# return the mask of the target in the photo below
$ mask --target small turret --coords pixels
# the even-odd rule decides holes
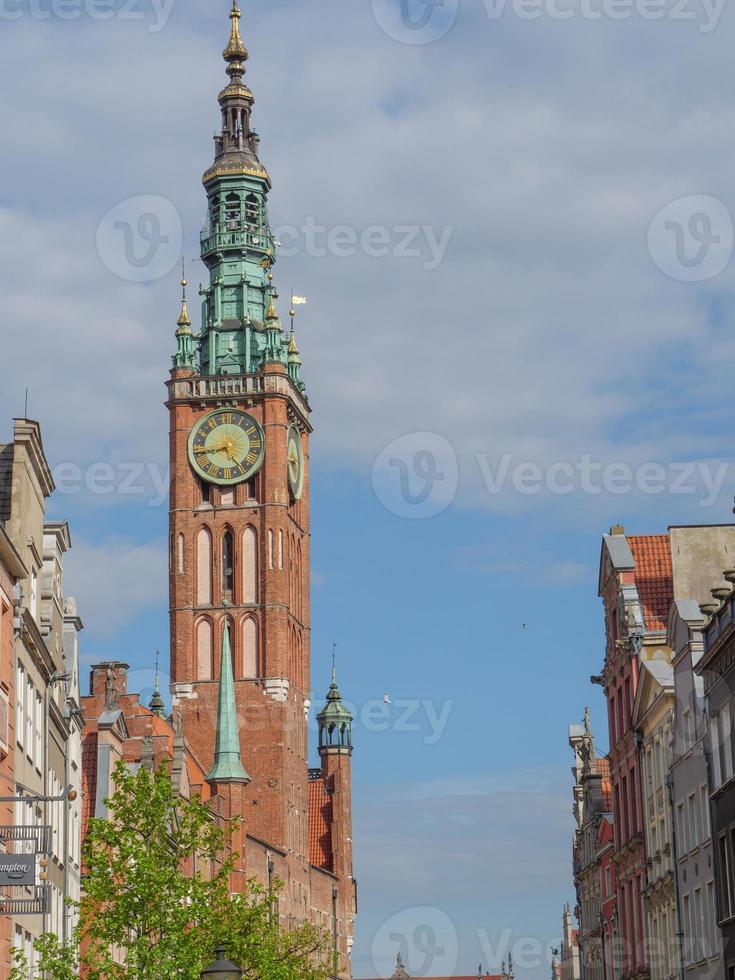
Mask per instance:
[[[268,307],[266,313],[265,326],[266,342],[265,340],[264,363],[282,363],[286,360],[281,335],[281,322],[276,308],[275,301],[278,295],[275,290],[271,289]]]
[[[159,668],[159,652],[156,650],[156,668],[154,690],[149,706],[149,710],[160,718],[165,719],[166,715],[165,705],[160,691]]]
[[[181,284],[182,290],[181,312],[177,324],[178,328],[176,332],[177,344],[177,351],[173,358],[174,369],[188,369],[195,371],[197,366],[196,349],[195,339],[191,329],[191,321],[188,313],[186,293],[187,280],[182,276]]]
[[[353,717],[349,711],[342,702],[342,697],[337,684],[335,663],[333,661],[331,686],[327,695],[327,704],[317,716],[319,735],[319,748],[320,754],[329,753],[352,753],[352,727]]]

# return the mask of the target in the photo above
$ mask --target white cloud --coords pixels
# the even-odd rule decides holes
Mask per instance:
[[[725,399],[724,358],[704,358],[708,343],[728,354],[729,343],[709,331],[710,305],[732,295],[733,269],[701,289],[666,279],[646,255],[646,226],[664,203],[679,195],[705,191],[729,201],[733,110],[726,84],[732,19],[706,38],[684,24],[488,21],[482,6],[463,7],[456,27],[437,44],[410,49],[385,37],[365,7],[286,4],[245,19],[263,158],[273,175],[272,223],[300,224],[308,215],[326,227],[417,224],[454,230],[444,262],[434,272],[407,258],[299,256],[279,262],[276,272],[285,293],[291,284],[311,299],[299,322],[304,366],[318,427],[314,453],[365,472],[374,456],[396,436],[412,430],[442,432],[455,446],[465,471],[459,502],[494,508],[472,463],[475,453],[506,452],[544,464],[591,453],[597,458],[669,458],[683,443],[700,452],[703,418],[678,419],[667,389],[685,400],[704,396],[692,368],[705,370],[710,398]],[[152,36],[141,23],[79,21],[73,36],[58,22],[13,21],[2,72],[24,96],[0,107],[13,195],[2,214],[0,285],[6,298],[6,332],[13,345],[31,337],[39,357],[29,356],[0,399],[0,411],[16,411],[26,383],[58,456],[104,458],[116,449],[146,460],[165,457],[164,389],[176,313],[176,274],[144,287],[121,282],[104,267],[94,251],[95,224],[114,204],[132,194],[163,194],[175,203],[187,230],[187,254],[193,257],[205,197],[198,178],[210,160],[226,18],[202,11],[189,15],[177,9],[166,29]],[[74,63],[59,60],[61,31]]]
[[[78,608],[86,629],[97,639],[105,640],[146,612],[165,607],[168,585],[166,548],[158,543],[141,544],[123,538],[109,537],[93,543],[73,538],[73,547],[65,561],[65,593],[78,597]]]

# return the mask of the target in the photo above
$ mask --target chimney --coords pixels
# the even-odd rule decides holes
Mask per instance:
[[[113,661],[100,663],[92,666],[90,676],[90,695],[104,697],[109,675],[119,695],[127,694],[127,672],[129,668],[128,664]]]

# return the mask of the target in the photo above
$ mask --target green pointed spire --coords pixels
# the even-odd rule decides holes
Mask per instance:
[[[223,637],[220,671],[219,695],[214,765],[205,779],[210,783],[238,782],[248,784],[251,780],[243,765],[241,756],[232,664],[229,628],[225,626]]]
[[[177,352],[173,358],[173,368],[187,368],[196,371],[197,364],[195,339],[191,329],[191,321],[188,313],[186,293],[187,280],[184,275],[184,260],[182,258],[182,303],[181,312],[177,324],[178,328],[176,332],[177,344]]]
[[[156,666],[154,691],[149,706],[149,710],[160,718],[165,719],[166,715],[165,705],[160,691],[159,668],[159,651],[156,651]]]

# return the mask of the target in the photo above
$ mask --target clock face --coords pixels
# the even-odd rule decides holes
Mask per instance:
[[[263,463],[265,443],[263,430],[257,421],[247,414],[234,410],[218,410],[200,420],[189,437],[189,457],[193,469],[207,481],[220,485],[233,485],[249,479],[258,472]]]
[[[297,500],[301,498],[303,492],[304,474],[303,452],[300,432],[296,426],[291,426],[288,431],[288,477],[289,485],[293,498]]]

